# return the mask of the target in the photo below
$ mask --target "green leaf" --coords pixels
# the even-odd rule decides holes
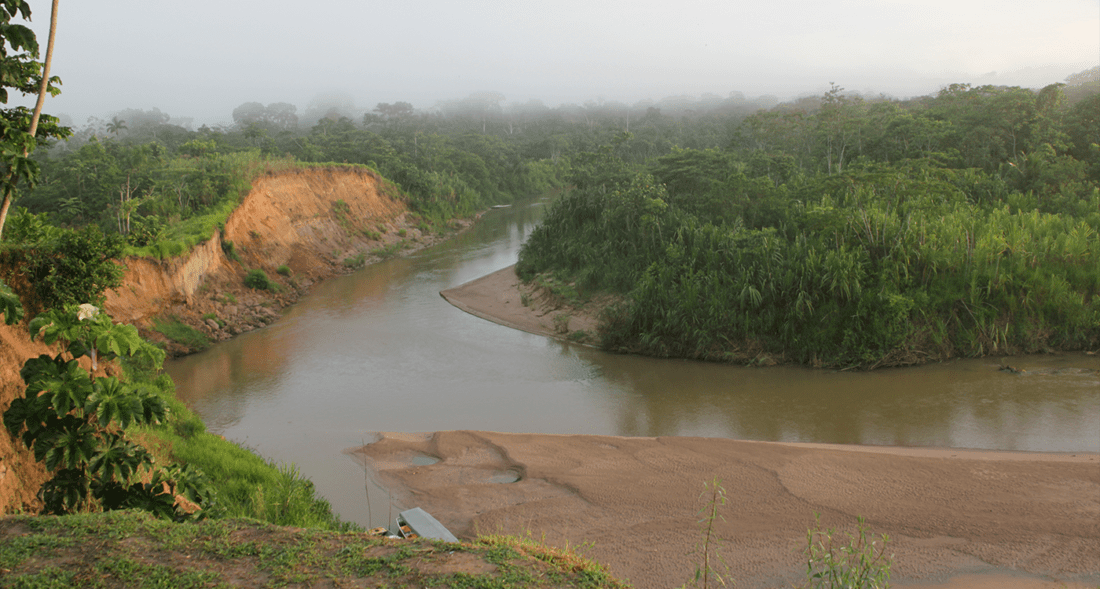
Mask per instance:
[[[87,477],[83,471],[78,469],[63,469],[43,485],[39,492],[39,497],[44,503],[44,512],[48,514],[61,515],[71,513],[77,509],[87,496],[89,486]]]
[[[42,331],[52,323],[52,319],[44,313],[32,319],[28,327],[32,342],[38,337],[43,334]]]
[[[132,388],[113,377],[104,377],[95,379],[92,393],[88,398],[84,410],[89,415],[94,415],[97,422],[101,427],[105,427],[115,420],[123,429],[134,421],[133,398]]]
[[[53,358],[42,354],[37,358],[27,359],[20,373],[22,378],[27,384],[25,396],[29,398],[44,393],[58,414],[64,414],[74,409],[82,408],[91,389],[91,381],[88,375],[75,360],[65,361],[60,356]]]
[[[82,424],[78,427],[64,430],[53,442],[52,446],[45,452],[45,463],[48,470],[53,470],[59,467],[70,469],[83,469],[92,457],[96,446],[95,430],[86,425]]]
[[[114,481],[126,486],[133,482],[133,477],[145,467],[153,465],[153,460],[150,454],[142,447],[117,434],[112,434],[109,439],[89,462],[89,469],[101,482]]]
[[[99,426],[105,427],[113,421],[124,428],[134,423],[144,424],[161,422],[167,415],[167,405],[156,393],[121,382],[113,377],[102,377],[95,380],[92,393],[88,397],[83,409],[87,415],[94,415]]]
[[[11,325],[22,320],[24,315],[24,310],[18,296],[10,290],[11,289],[0,280],[0,314],[3,314],[6,325]]]
[[[6,428],[13,437],[17,435],[26,428],[31,435],[31,441],[35,439],[42,428],[42,425],[51,414],[48,400],[44,397],[32,396],[13,399],[3,416],[3,422]]]

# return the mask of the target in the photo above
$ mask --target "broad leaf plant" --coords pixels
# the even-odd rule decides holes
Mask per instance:
[[[51,310],[30,321],[31,340],[40,338],[46,344],[60,344],[60,352],[54,356],[44,355],[26,360],[20,374],[26,386],[23,396],[13,400],[2,419],[13,438],[19,438],[54,475],[38,492],[46,514],[65,514],[80,511],[137,508],[180,521],[204,516],[212,504],[212,492],[202,473],[187,466],[158,467],[151,453],[128,438],[124,430],[131,425],[162,423],[168,416],[167,404],[156,391],[104,375],[97,376],[100,361],[143,355],[158,365],[163,359],[163,352],[142,341],[133,325],[115,325],[107,314],[88,304]],[[85,355],[91,359],[91,369],[84,369],[78,360]],[[16,315],[4,306],[6,319]]]

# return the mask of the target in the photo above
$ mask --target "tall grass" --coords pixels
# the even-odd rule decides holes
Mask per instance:
[[[816,365],[869,367],[913,363],[936,357],[1093,348],[1100,344],[1100,213],[1082,216],[1015,209],[1008,202],[975,200],[953,181],[953,170],[931,170],[916,166],[875,167],[807,182],[775,227],[749,228],[733,219],[716,225],[678,208],[650,176],[639,175],[609,191],[579,190],[558,201],[521,250],[517,272],[526,279],[547,271],[582,285],[627,293],[627,302],[608,311],[601,329],[603,345],[609,349],[663,356],[748,360],[761,351]]]

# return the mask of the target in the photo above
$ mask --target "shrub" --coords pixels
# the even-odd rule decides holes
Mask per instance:
[[[254,269],[249,271],[244,280],[244,284],[250,288],[258,290],[263,290],[278,291],[278,285],[272,282],[263,270],[258,269]]]
[[[584,343],[592,339],[591,333],[586,330],[577,330],[568,334],[567,339],[572,342],[579,343]]]
[[[228,258],[240,263],[241,260],[232,241],[226,240],[221,243],[222,250]]]
[[[402,241],[400,242],[395,242],[388,245],[373,249],[370,253],[382,259],[387,259],[395,256],[408,246],[407,242]]]
[[[32,340],[40,337],[47,346],[57,343],[62,351],[52,358],[46,354],[27,360],[19,373],[26,384],[24,396],[15,398],[3,415],[4,425],[14,440],[20,440],[53,475],[38,491],[46,513],[57,515],[85,511],[137,508],[177,520],[203,517],[214,498],[207,478],[193,467],[157,467],[150,452],[127,437],[124,429],[132,424],[156,424],[167,419],[167,404],[155,391],[108,376],[95,377],[98,361],[121,357],[143,357],[148,365],[159,366],[164,354],[143,341],[134,326],[114,324],[108,316],[90,304],[50,310],[32,320],[29,327]],[[176,501],[177,493],[199,506],[197,514]],[[80,356],[91,357],[91,371],[86,371],[77,363]]]
[[[22,320],[24,312],[20,299],[14,292],[0,280],[0,315],[4,315],[4,323],[11,325]]]
[[[343,260],[343,265],[347,268],[359,268],[365,265],[366,256],[366,252],[362,252],[357,255],[353,257],[348,257]]]
[[[568,333],[569,325],[571,319],[571,315],[567,313],[556,314],[552,319],[552,322],[555,332],[559,334],[563,334]]]
[[[105,290],[116,288],[121,284],[124,269],[116,262],[122,254],[125,243],[121,235],[105,234],[94,225],[75,231],[62,231],[56,240],[40,243],[28,250],[26,268],[39,303],[47,309],[87,303],[102,304]]]
[[[280,275],[285,276],[289,276],[291,273],[291,269],[286,265],[280,265],[275,271]]]
[[[863,517],[858,517],[857,531],[852,534],[843,535],[832,529],[821,529],[820,515],[815,513],[815,526],[807,531],[807,548],[803,551],[807,564],[807,587],[815,589],[819,588],[842,587],[856,589],[880,589],[888,587],[893,555],[887,556],[885,552],[889,538],[885,535],[877,536],[869,533]]]

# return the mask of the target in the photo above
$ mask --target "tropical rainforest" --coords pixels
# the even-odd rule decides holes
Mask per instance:
[[[835,85],[822,95],[786,102],[737,94],[627,104],[604,102],[550,108],[537,101],[503,106],[504,97],[488,91],[419,111],[406,102],[382,103],[367,113],[346,104],[314,104],[300,118],[293,104],[245,102],[232,112],[233,125],[197,128],[158,110],[127,109],[75,128],[37,108],[0,108],[0,267],[35,292],[29,303],[0,281],[0,314],[7,325],[26,322],[32,338],[57,347],[56,354],[27,359],[19,374],[27,388],[4,410],[3,425],[51,473],[38,495],[45,512],[60,514],[99,509],[140,508],[177,520],[239,514],[288,525],[347,528],[292,466],[280,469],[206,431],[200,420],[170,394],[174,385],[159,370],[165,353],[140,338],[135,327],[115,324],[98,306],[123,275],[115,261],[129,254],[171,258],[212,237],[261,174],[317,165],[365,167],[388,179],[427,228],[555,187],[564,190],[523,248],[516,269],[521,278],[548,276],[588,293],[609,293],[615,302],[604,309],[599,339],[611,351],[763,364],[782,359],[819,366],[858,367],[910,364],[959,355],[1098,348],[1100,338],[1100,67],[1041,89],[952,85],[931,96],[903,100],[855,95]],[[8,89],[41,97],[59,91],[32,31],[9,21],[30,15],[25,0],[0,3],[0,35],[14,53],[0,52],[0,103],[7,104]],[[169,448],[188,465],[161,465],[142,441]],[[101,369],[98,363],[118,360],[119,368]]]
[[[1100,335],[1100,94],[1058,84],[1041,89],[952,85],[934,95],[902,102],[849,95],[835,85],[822,96],[753,113],[732,125],[720,145],[705,148],[680,144],[658,154],[640,156],[638,140],[625,132],[598,149],[573,155],[567,182],[575,189],[560,200],[521,250],[517,272],[525,278],[549,272],[584,289],[612,291],[623,298],[604,312],[601,342],[608,349],[645,354],[746,362],[793,361],[817,366],[866,367],[913,364],[946,357],[1097,348]]]
[[[653,355],[754,362],[778,359],[822,366],[894,366],[953,356],[1096,348],[1100,337],[1100,239],[1100,85],[1096,68],[1042,89],[952,85],[933,95],[904,100],[851,94],[834,84],[825,94],[786,102],[740,96],[668,99],[631,105],[606,102],[550,108],[537,101],[503,106],[503,95],[484,92],[418,112],[408,103],[381,104],[367,113],[344,104],[314,105],[300,116],[294,105],[246,103],[233,110],[233,125],[195,128],[158,110],[124,109],[108,120],[92,119],[66,139],[45,139],[32,158],[41,170],[36,186],[19,197],[3,238],[48,261],[50,248],[82,249],[61,237],[74,232],[116,254],[175,256],[212,234],[260,173],[316,163],[371,167],[400,188],[411,209],[431,225],[555,187],[567,188],[524,247],[516,270],[525,278],[548,273],[587,292],[614,292],[620,301],[605,311],[600,342],[608,349]],[[84,302],[57,295],[56,304]]]

